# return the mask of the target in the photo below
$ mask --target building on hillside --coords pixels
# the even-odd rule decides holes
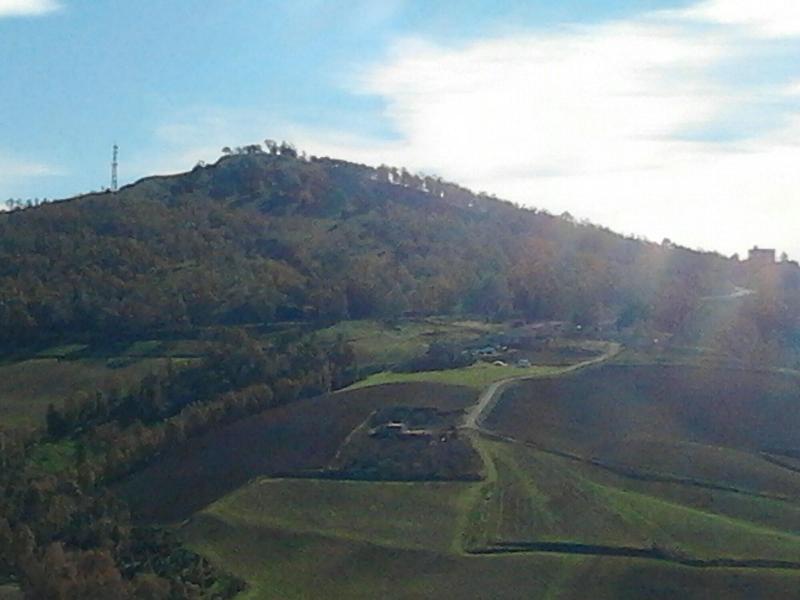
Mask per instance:
[[[776,249],[770,249],[758,248],[757,246],[749,250],[748,255],[748,262],[754,265],[760,266],[765,265],[773,265],[776,261]]]

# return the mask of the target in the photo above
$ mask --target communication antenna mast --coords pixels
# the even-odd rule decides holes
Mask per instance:
[[[111,191],[116,192],[118,188],[118,145],[114,144],[113,148],[113,152],[111,168]]]

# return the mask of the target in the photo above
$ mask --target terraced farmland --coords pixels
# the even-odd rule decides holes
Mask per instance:
[[[176,521],[189,516],[179,532],[191,546],[249,582],[243,598],[412,598],[454,594],[464,598],[527,598],[584,598],[587,588],[598,598],[791,598],[800,587],[800,474],[794,470],[792,416],[783,417],[796,401],[795,380],[790,377],[677,367],[604,367],[512,384],[476,428],[462,428],[458,438],[473,445],[483,464],[481,481],[435,482],[341,481],[309,478],[309,471],[329,465],[340,449],[353,447],[354,434],[376,408],[409,405],[464,412],[477,401],[474,388],[421,382],[365,387],[274,409],[193,442],[131,479],[121,489],[148,520]],[[154,485],[176,490],[172,505],[153,504],[140,491]],[[768,432],[751,432],[736,420],[739,411],[752,411],[756,402],[764,412],[755,419]],[[191,489],[192,498],[180,497],[180,489]]]
[[[343,392],[297,402],[273,409],[190,440],[120,485],[117,490],[130,504],[135,515],[142,521],[173,522],[183,520],[208,504],[235,490],[253,478],[265,475],[281,475],[321,469],[328,465],[349,434],[378,407],[409,404],[422,407],[429,406],[451,411],[467,408],[474,400],[476,392],[466,387],[423,384],[403,384]],[[149,491],[153,489],[160,489],[157,499]]]

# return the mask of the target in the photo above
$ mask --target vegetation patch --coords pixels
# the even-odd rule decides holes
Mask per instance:
[[[471,483],[432,483],[364,482],[294,479],[260,479],[227,496],[211,506],[204,512],[227,520],[263,527],[308,533],[315,533],[395,547],[446,551],[450,549],[456,530],[457,516],[463,505],[462,496]]]
[[[49,403],[60,407],[66,398],[79,392],[130,385],[139,381],[151,373],[163,370],[168,360],[156,358],[138,359],[119,368],[111,368],[105,360],[88,359],[72,360],[60,360],[52,357],[26,360],[0,366],[0,426],[32,426],[43,423]]]
[[[375,410],[383,406],[392,406],[413,400],[414,405],[433,407],[446,411],[461,410],[474,403],[475,392],[469,388],[422,383],[398,384],[336,393],[300,401],[270,409],[256,416],[244,419],[189,440],[168,451],[156,462],[120,484],[118,490],[131,506],[134,515],[145,521],[178,522],[257,476],[283,474],[322,469],[331,461],[347,436]],[[160,490],[157,496],[150,492],[154,489]]]
[[[49,473],[56,473],[70,469],[74,467],[78,451],[76,442],[70,440],[63,440],[56,442],[42,443],[37,445],[32,451],[29,460],[32,467],[38,471]]]
[[[437,318],[421,320],[400,320],[389,322],[372,320],[344,321],[314,334],[325,340],[333,340],[340,336],[350,343],[360,367],[367,369],[403,363],[422,356],[434,342],[458,343],[465,344],[474,341],[503,328],[503,324],[464,320]]]

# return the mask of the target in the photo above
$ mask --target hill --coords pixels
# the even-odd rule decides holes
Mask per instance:
[[[753,597],[786,597],[800,576],[800,524],[795,367],[800,366],[800,269],[789,263],[754,264],[675,246],[631,239],[594,226],[519,207],[428,176],[301,155],[287,144],[229,150],[217,163],[172,176],[147,178],[124,188],[0,215],[0,589],[33,597],[147,597],[230,598],[245,588],[250,597],[403,597],[457,592],[464,597],[531,595],[584,597],[588,585],[602,597]]]
[[[0,341],[10,347],[46,339],[149,338],[208,326],[297,320],[334,321],[339,319],[451,313],[571,320],[586,325],[602,323],[629,326],[646,321],[658,329],[673,330],[702,298],[729,288],[738,264],[714,254],[623,237],[601,228],[515,206],[440,180],[386,167],[374,168],[327,158],[303,158],[286,145],[266,154],[254,146],[183,174],[143,179],[114,193],[93,194],[0,215]]]

